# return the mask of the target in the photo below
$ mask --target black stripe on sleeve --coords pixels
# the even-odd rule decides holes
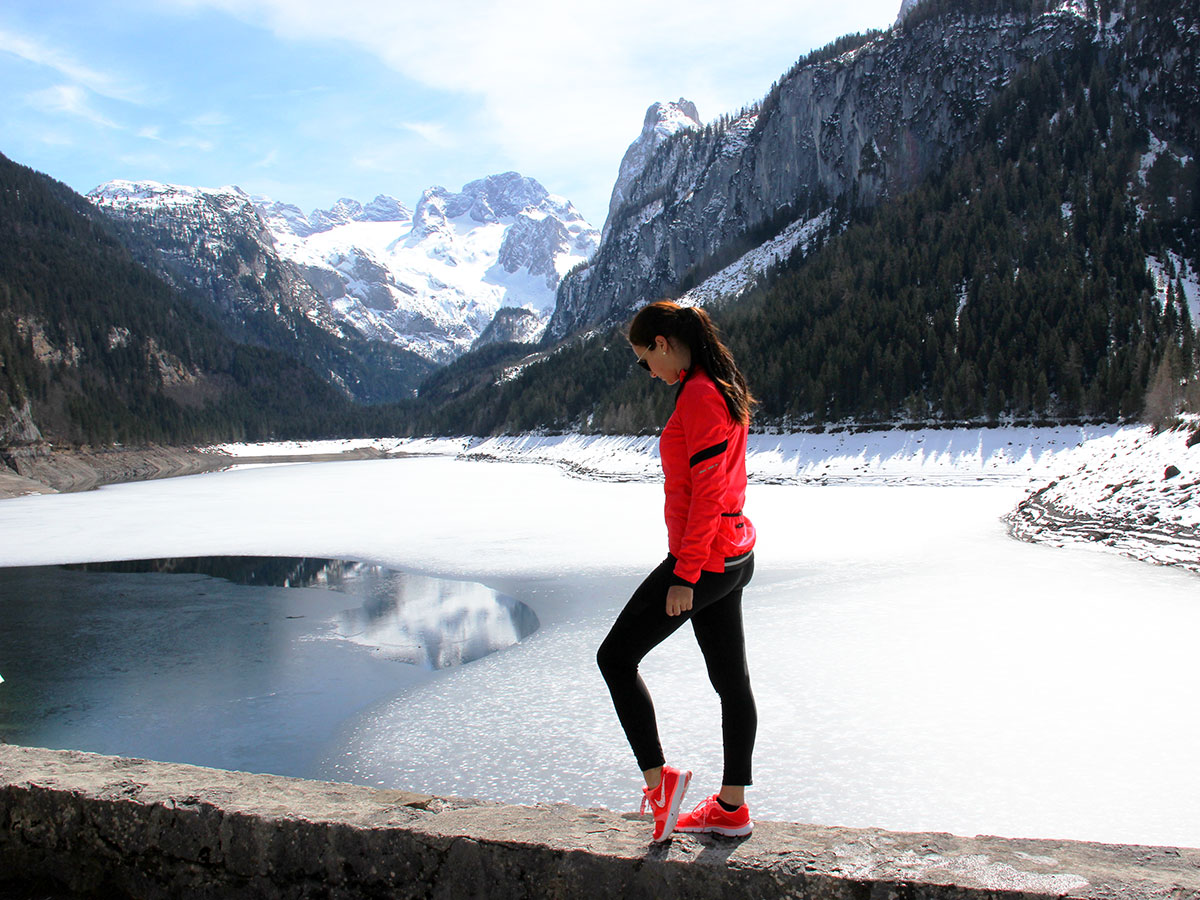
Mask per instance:
[[[699,451],[690,458],[689,463],[689,467],[693,467],[701,462],[719,455],[725,452],[728,444],[728,440],[724,440],[719,443],[703,450]]]

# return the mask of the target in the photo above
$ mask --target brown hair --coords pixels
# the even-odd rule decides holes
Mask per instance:
[[[631,344],[650,347],[658,336],[680,340],[689,348],[693,364],[703,368],[716,385],[724,398],[734,420],[744,425],[749,424],[752,407],[757,403],[748,388],[745,379],[737,366],[731,353],[721,340],[719,330],[709,315],[702,308],[681,306],[670,300],[660,300],[644,307],[635,315],[628,328],[627,337]]]

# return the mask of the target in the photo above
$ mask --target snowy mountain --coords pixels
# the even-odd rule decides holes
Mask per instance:
[[[336,321],[371,339],[401,346],[437,363],[448,362],[473,346],[502,308],[526,310],[520,329],[502,323],[498,330],[513,340],[537,340],[552,310],[559,281],[573,267],[587,259],[599,244],[599,234],[566,199],[551,194],[535,180],[510,172],[470,182],[457,194],[440,187],[426,189],[412,214],[392,198],[380,197],[365,207],[344,199],[333,208],[304,217],[297,208],[259,198],[254,202],[273,236],[279,256],[293,264],[319,293]]]
[[[179,280],[204,291],[228,315],[289,308],[339,340],[364,340],[411,352],[434,364],[448,362],[472,347],[502,308],[528,311],[516,328],[511,313],[497,331],[508,339],[530,341],[539,338],[551,313],[559,280],[573,267],[587,259],[599,244],[599,234],[566,199],[551,194],[535,180],[510,172],[472,181],[456,193],[437,186],[425,191],[413,212],[393,197],[380,195],[365,205],[349,197],[306,215],[298,207],[265,197],[251,197],[237,187],[211,189],[146,182],[112,181],[88,194],[97,207],[135,227]]]

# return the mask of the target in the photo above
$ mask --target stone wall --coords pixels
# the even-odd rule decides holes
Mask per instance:
[[[0,883],[47,885],[102,897],[275,898],[569,898],[952,898],[1174,898],[1200,898],[1200,850],[920,834],[763,822],[743,841],[680,834],[665,845],[650,845],[648,818],[566,805],[512,806],[98,755],[3,745],[0,749]]]

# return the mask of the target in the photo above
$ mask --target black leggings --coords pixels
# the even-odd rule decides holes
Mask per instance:
[[[642,771],[664,764],[652,699],[637,669],[642,658],[689,619],[706,663],[709,678],[720,698],[724,755],[723,785],[751,785],[751,760],[757,725],[757,714],[747,668],[741,605],[742,591],[753,575],[753,557],[723,573],[703,572],[694,588],[693,609],[673,618],[665,613],[666,594],[673,581],[674,556],[669,556],[641,584],[618,617],[597,653],[597,662],[610,691],[616,711]]]

